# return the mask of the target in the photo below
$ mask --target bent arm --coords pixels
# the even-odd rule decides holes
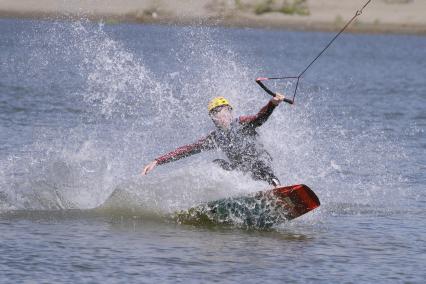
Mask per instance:
[[[215,148],[215,145],[211,134],[203,138],[192,144],[182,146],[178,148],[173,151],[159,157],[155,159],[159,165],[174,161],[193,155],[199,153],[203,151],[208,150]]]
[[[265,123],[272,113],[276,106],[276,104],[272,98],[265,106],[261,108],[259,112],[255,115],[249,116],[241,116],[238,121],[242,124],[249,124],[253,126],[254,127],[258,127]]]

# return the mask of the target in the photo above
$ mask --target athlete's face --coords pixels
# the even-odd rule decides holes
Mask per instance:
[[[211,110],[210,116],[217,127],[224,129],[229,129],[233,118],[232,112],[232,108],[228,106],[222,106],[215,108],[212,112]]]

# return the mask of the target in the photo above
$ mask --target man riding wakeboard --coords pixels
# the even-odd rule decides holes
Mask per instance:
[[[250,116],[244,116],[234,119],[232,112],[233,108],[225,97],[217,97],[211,100],[208,105],[209,115],[217,128],[205,137],[192,144],[182,146],[171,152],[157,158],[144,167],[142,174],[145,175],[157,166],[208,150],[220,148],[224,153],[230,162],[221,159],[217,159],[213,161],[226,170],[238,170],[246,173],[250,173],[253,179],[265,181],[274,186],[280,185],[280,181],[275,175],[271,167],[272,159],[270,155],[257,140],[258,133],[255,129],[265,123],[274,110],[285,98],[282,94],[277,93],[256,115]]]

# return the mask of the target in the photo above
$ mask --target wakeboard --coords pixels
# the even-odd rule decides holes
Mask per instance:
[[[195,207],[175,213],[173,217],[178,223],[196,225],[235,225],[241,227],[266,229],[283,222],[294,219],[320,206],[320,202],[317,196],[307,185],[297,185],[278,187],[273,189],[259,192],[245,196],[226,198],[201,204]]]

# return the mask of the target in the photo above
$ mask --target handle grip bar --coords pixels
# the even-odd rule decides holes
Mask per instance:
[[[273,97],[277,96],[276,95],[276,93],[272,91],[263,84],[262,81],[268,80],[268,78],[263,78],[261,77],[256,79],[256,83],[266,92]],[[284,98],[284,100],[283,101],[289,104],[293,104],[294,102],[294,101],[290,99]]]

